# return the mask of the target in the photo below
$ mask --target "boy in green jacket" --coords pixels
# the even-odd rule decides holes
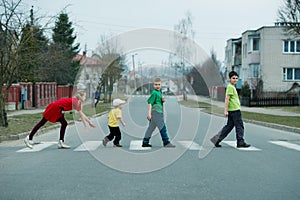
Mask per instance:
[[[160,78],[156,78],[153,83],[154,89],[151,94],[151,95],[148,99],[148,113],[147,118],[149,121],[149,125],[144,137],[142,145],[142,147],[152,147],[152,146],[149,142],[153,132],[157,126],[159,129],[163,143],[164,147],[175,147],[175,145],[171,144],[168,136],[166,127],[164,121],[163,104],[165,100],[160,90],[162,84]]]

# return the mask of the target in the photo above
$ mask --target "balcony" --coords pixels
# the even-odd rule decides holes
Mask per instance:
[[[233,60],[234,66],[235,66],[243,64],[242,63],[241,55],[236,55],[238,56],[234,56],[234,62]]]
[[[248,54],[247,59],[248,64],[256,63],[260,63],[260,53],[258,52],[252,52]]]

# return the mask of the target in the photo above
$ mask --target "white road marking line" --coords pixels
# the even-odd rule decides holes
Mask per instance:
[[[202,148],[203,147],[198,144],[192,141],[178,141],[178,143],[179,143],[186,148],[190,150],[201,150]]]
[[[261,151],[261,149],[251,146],[247,148],[237,148],[236,143],[236,141],[222,141],[222,143],[224,143],[236,149],[243,151]]]
[[[101,145],[102,141],[85,141],[84,143],[79,146],[75,149],[73,150],[76,151],[93,151],[95,150]]]
[[[269,141],[270,143],[278,145],[284,147],[295,150],[300,151],[300,145],[291,143],[290,142],[282,141]]]
[[[130,146],[129,149],[132,150],[151,150],[151,147],[142,147],[142,142],[144,141],[140,140],[133,140],[130,142]]]
[[[17,151],[17,152],[21,153],[28,152],[37,152],[42,150],[46,148],[55,144],[57,144],[57,142],[41,142],[38,144],[33,145],[33,148],[31,149],[27,147]]]

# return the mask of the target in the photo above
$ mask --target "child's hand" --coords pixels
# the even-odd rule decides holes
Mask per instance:
[[[122,124],[125,128],[125,124],[126,125],[124,121]]]
[[[228,111],[224,111],[224,116],[227,117],[228,117]]]
[[[89,123],[90,127],[95,128],[97,127],[92,123],[91,122]]]
[[[164,103],[166,100],[164,96],[162,96],[162,102]]]
[[[151,114],[148,114],[147,117],[147,118],[150,122],[151,118]]]

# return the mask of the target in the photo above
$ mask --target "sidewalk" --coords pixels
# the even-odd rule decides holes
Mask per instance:
[[[19,110],[7,112],[7,115],[8,117],[13,116],[25,114],[30,114],[43,113],[45,109],[46,108],[39,108],[37,109],[33,109],[23,110]]]

